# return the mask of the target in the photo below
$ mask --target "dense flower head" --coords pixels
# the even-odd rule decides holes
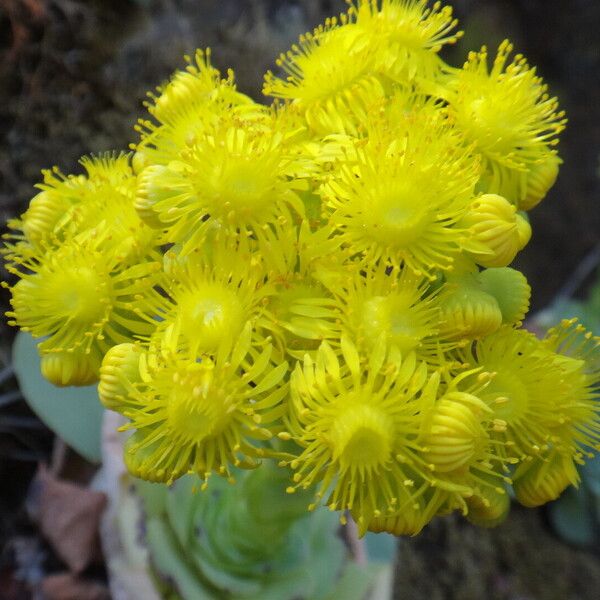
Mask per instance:
[[[43,375],[57,385],[84,385],[97,381],[101,403],[126,417],[125,465],[137,478],[170,483],[190,472],[207,481],[213,473],[232,480],[236,470],[273,460],[292,473],[286,490],[313,511],[321,504],[355,519],[360,530],[415,536],[434,518],[459,510],[477,526],[495,526],[509,514],[511,492],[526,507],[550,501],[579,479],[577,468],[600,449],[600,346],[597,338],[573,320],[564,321],[540,339],[523,328],[532,292],[525,276],[510,265],[532,236],[525,212],[539,203],[555,181],[561,161],[556,146],[566,120],[542,80],[508,42],[502,43],[490,66],[486,49],[470,54],[462,69],[446,65],[439,50],[461,36],[450,7],[424,0],[352,0],[347,11],[302,36],[265,77],[264,91],[276,100],[266,107],[237,90],[232,71],[222,75],[211,64],[209,51],[199,51],[146,101],[149,116],[138,121],[132,153],[82,158],[83,174],[68,175],[48,170],[26,213],[10,221],[4,251],[12,278],[10,322],[37,338]]]

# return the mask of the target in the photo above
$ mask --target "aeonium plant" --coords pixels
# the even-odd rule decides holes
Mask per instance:
[[[346,12],[305,35],[277,61],[277,72],[265,74],[264,93],[276,99],[269,105],[258,103],[237,90],[232,72],[223,77],[210,63],[210,52],[200,51],[150,98],[130,152],[82,159],[83,175],[47,171],[26,213],[10,222],[4,253],[13,276],[11,323],[38,337],[44,377],[59,386],[98,382],[101,403],[128,418],[125,463],[136,478],[168,483],[193,472],[208,486],[214,475],[234,481],[234,472],[272,462],[290,470],[287,492],[311,491],[308,511],[322,504],[357,521],[361,535],[368,530],[415,535],[436,516],[459,510],[473,523],[487,527],[502,522],[509,510],[509,488],[525,506],[543,505],[579,479],[577,468],[599,448],[598,386],[600,379],[599,342],[574,320],[565,320],[539,339],[521,327],[529,306],[530,288],[524,275],[509,266],[532,235],[526,212],[539,204],[555,181],[561,161],[555,147],[567,120],[534,68],[505,41],[497,50],[471,52],[462,68],[451,67],[439,56],[440,49],[461,37],[450,8],[420,0],[354,0]]]

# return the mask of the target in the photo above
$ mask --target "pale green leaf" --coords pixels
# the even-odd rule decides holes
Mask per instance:
[[[18,332],[13,347],[13,366],[23,396],[31,408],[46,425],[76,451],[91,462],[101,462],[100,433],[104,407],[99,402],[96,385],[81,387],[59,388],[47,381],[42,375],[40,369],[41,362],[38,353],[35,340],[28,333]]]

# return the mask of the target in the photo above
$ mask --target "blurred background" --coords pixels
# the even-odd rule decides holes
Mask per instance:
[[[306,31],[345,8],[343,0],[0,0],[0,220],[22,213],[40,180],[40,169],[57,166],[66,173],[78,172],[78,159],[85,154],[124,149],[137,138],[132,126],[144,112],[142,103],[146,95],[184,63],[182,57],[198,47],[211,47],[215,66],[223,70],[234,69],[240,90],[260,100],[263,73],[274,65],[274,58]],[[468,51],[486,44],[493,49],[507,36],[542,75],[570,118],[559,149],[564,162],[556,185],[541,206],[532,211],[533,238],[516,265],[525,272],[533,288],[533,312],[546,307],[566,288],[583,297],[594,277],[585,275],[600,253],[600,177],[600,0],[454,0],[453,5],[466,36],[445,54],[449,63],[461,65]],[[491,580],[497,591],[486,597],[502,599],[554,599],[598,598],[600,568],[595,550],[579,551],[561,543],[549,533],[542,513],[514,511],[509,520],[511,524],[493,533],[473,531],[449,521],[433,528],[427,535],[401,545],[397,598],[480,598]],[[0,345],[0,430],[0,599],[31,598],[31,591],[14,572],[32,561],[42,570],[58,562],[42,541],[38,553],[19,558],[14,541],[39,536],[23,504],[38,462],[51,460],[54,439],[21,402],[10,374],[10,346],[14,332],[2,323]],[[90,473],[85,461],[69,463],[80,478]],[[7,310],[8,297],[3,292],[0,308]],[[577,576],[567,574],[577,564]],[[466,587],[458,595],[457,581]]]

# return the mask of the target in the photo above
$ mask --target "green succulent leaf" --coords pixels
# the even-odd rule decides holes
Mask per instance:
[[[178,594],[183,598],[192,598],[199,600],[216,600],[220,597],[206,585],[192,565],[187,561],[184,550],[179,545],[176,538],[167,522],[156,517],[152,517],[146,520],[146,538],[151,554],[151,560],[159,576],[174,585]]]
[[[369,561],[381,563],[389,563],[393,562],[396,554],[397,538],[391,534],[383,533],[377,533],[377,534],[368,532],[364,537],[367,548],[367,553]]]
[[[558,500],[549,505],[549,512],[550,520],[554,529],[562,538],[571,543],[580,546],[589,546],[595,542],[593,510],[589,496],[573,487],[568,487]]]
[[[338,600],[342,598],[345,600],[365,600],[369,592],[373,587],[377,578],[381,575],[382,569],[382,565],[369,564],[362,566],[350,562],[346,567],[333,592],[323,600]]]
[[[586,489],[600,501],[600,456],[596,455],[594,458],[590,459],[581,467],[582,483],[582,487]]]
[[[345,547],[336,532],[339,525],[338,516],[323,508],[308,514],[305,509],[306,499],[286,494],[284,485],[287,475],[285,471],[267,463],[258,471],[238,473],[238,482],[234,487],[219,477],[212,478],[206,490],[201,490],[201,482],[196,476],[186,476],[171,486],[139,482],[136,486],[143,500],[146,519],[146,537],[151,560],[160,581],[181,597],[248,600],[327,600],[342,574],[347,561]],[[359,600],[364,594],[346,597]],[[196,585],[204,596],[194,590]]]
[[[36,342],[29,333],[18,332],[12,350],[13,367],[22,393],[29,406],[48,427],[87,460],[97,463],[101,461],[100,436],[101,426],[104,410],[98,399],[97,386],[65,388],[55,387],[41,375],[39,355]]]

